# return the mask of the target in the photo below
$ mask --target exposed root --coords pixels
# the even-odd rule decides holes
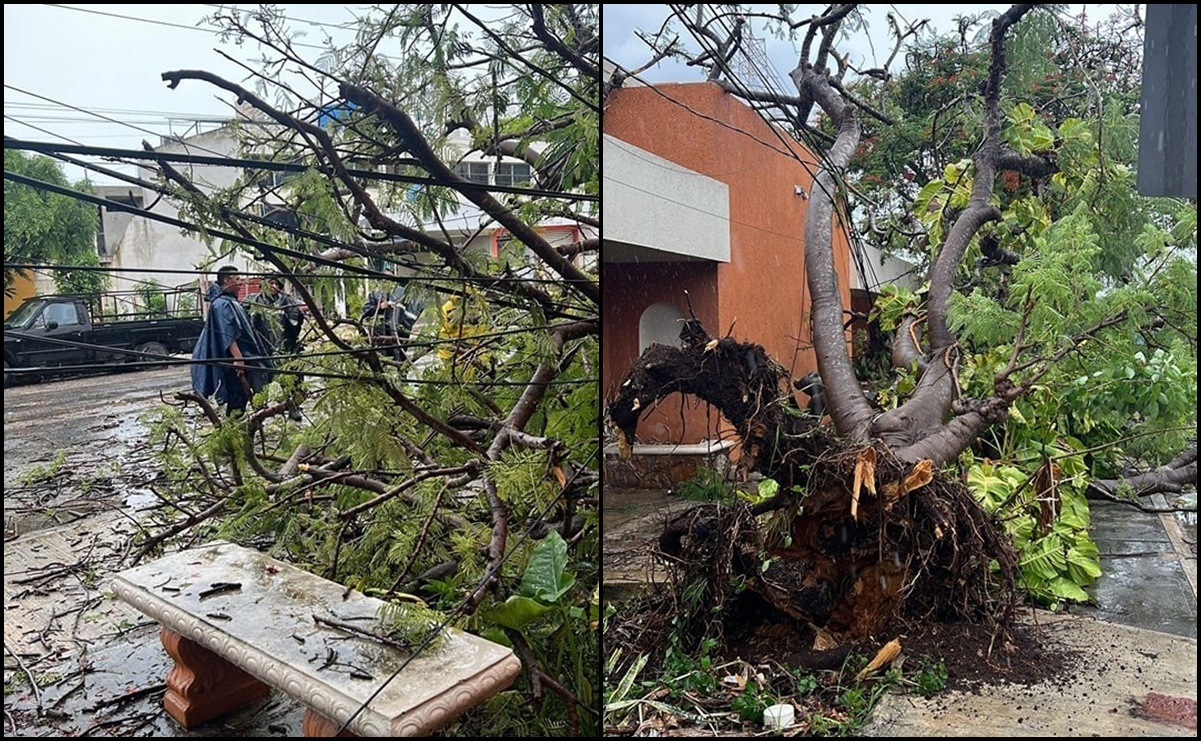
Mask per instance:
[[[732,620],[745,621],[748,612],[739,605],[753,594],[761,617],[763,608],[788,617],[797,629],[812,635],[815,665],[828,664],[829,650],[865,642],[917,623],[963,621],[992,626],[996,633],[1006,637],[1020,599],[1016,586],[1017,556],[1001,529],[978,505],[961,482],[936,475],[909,492],[901,486],[913,471],[880,448],[876,450],[876,495],[863,491],[855,518],[850,509],[855,468],[864,448],[831,449],[813,469],[806,493],[781,496],[777,508],[756,516],[749,505],[702,505],[672,520],[660,538],[660,557],[668,563],[669,587],[641,606],[637,634],[630,630],[627,638],[642,651],[653,651],[672,632],[694,646],[704,638],[722,639]]]
[[[710,337],[692,321],[682,335],[684,348],[653,346],[632,367],[607,413],[630,443],[640,416],[655,400],[674,392],[690,393],[716,406],[742,437],[746,468],[760,471],[780,484],[778,496],[756,505],[703,505],[670,521],[659,541],[659,556],[667,562],[670,584],[640,606],[635,624],[617,626],[623,643],[652,654],[670,636],[684,649],[706,638],[722,639],[732,619],[747,620],[746,601],[751,594],[760,614],[765,608],[811,634],[814,647],[822,651],[872,639],[916,622],[968,622],[987,625],[1006,637],[1020,599],[1015,583],[1018,557],[1000,525],[987,515],[960,481],[937,471],[932,461],[904,462],[882,443],[869,446],[837,441],[799,408],[789,391],[786,370],[769,359],[761,346]]]

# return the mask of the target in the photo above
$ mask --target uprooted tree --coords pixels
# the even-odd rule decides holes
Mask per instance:
[[[307,307],[309,333],[299,357],[277,357],[278,373],[242,419],[224,417],[208,400],[187,392],[159,419],[154,439],[167,465],[153,488],[173,506],[163,526],[149,529],[136,555],[155,554],[165,542],[221,537],[258,545],[325,576],[396,604],[423,601],[456,625],[512,646],[524,665],[518,684],[468,713],[458,731],[483,735],[593,734],[599,717],[596,669],[599,653],[597,496],[599,460],[598,333],[598,5],[448,6],[418,4],[371,10],[357,19],[354,42],[334,45],[314,60],[279,9],[221,10],[212,20],[240,44],[256,44],[264,56],[245,84],[197,69],[164,72],[168,85],[205,85],[237,101],[243,158],[291,166],[291,173],[239,163],[246,173],[227,189],[193,181],[186,169],[151,151],[160,189],[214,246],[214,266],[232,249],[269,265]],[[364,278],[389,296],[402,281],[406,308],[422,314],[409,336],[382,342],[360,318]],[[455,165],[464,153],[446,144],[455,133],[481,157],[483,178]],[[284,420],[290,402],[303,401],[304,424]],[[495,254],[468,246],[496,230]],[[533,177],[522,177],[512,158],[526,162]]]
[[[653,345],[635,362],[606,406],[622,447],[632,444],[641,413],[672,392],[695,396],[719,410],[741,439],[740,467],[763,474],[761,502],[694,509],[668,525],[659,547],[694,598],[693,630],[708,630],[718,606],[745,588],[805,626],[846,642],[877,635],[907,619],[958,618],[1006,623],[1025,592],[1045,602],[1088,598],[1082,588],[1099,574],[1097,548],[1088,540],[1086,491],[1113,496],[1179,491],[1196,480],[1196,211],[1194,202],[1138,197],[1131,170],[1137,139],[1139,24],[1136,15],[1104,32],[1031,5],[1018,5],[992,19],[989,33],[972,40],[978,18],[963,18],[956,34],[939,38],[889,16],[904,70],[855,69],[835,42],[865,22],[855,5],[835,5],[810,18],[744,13],[785,33],[803,34],[793,97],[755,89],[738,78],[731,60],[744,25],[737,9],[704,18],[680,11],[676,18],[706,50],[698,55],[661,31],[658,51],[709,68],[709,79],[748,101],[819,153],[821,166],[808,199],[804,240],[812,338],[829,426],[802,408],[786,371],[754,343],[714,335],[692,317],[681,334],[681,347]],[[853,234],[926,265],[927,282],[921,291],[887,290],[877,301],[872,321],[893,339],[884,360],[850,352],[833,251],[835,223],[860,224]],[[1136,457],[1150,469],[1121,468]],[[605,88],[619,88],[624,71]]]

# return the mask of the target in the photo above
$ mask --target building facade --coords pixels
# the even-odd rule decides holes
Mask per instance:
[[[651,342],[677,344],[681,322],[693,312],[711,334],[760,344],[796,378],[816,369],[809,328],[809,298],[804,269],[805,207],[818,159],[801,144],[769,124],[742,101],[711,82],[624,87],[609,94],[603,118],[603,211],[606,227],[602,236],[603,338],[603,389],[610,397],[631,364]],[[645,414],[636,433],[638,444],[695,444],[729,437],[728,425],[708,405],[674,394]],[[851,306],[852,268],[846,231],[836,226],[834,252],[844,306]]]

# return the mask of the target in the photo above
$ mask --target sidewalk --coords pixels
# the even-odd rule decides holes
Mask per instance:
[[[1147,514],[1116,503],[1090,501],[1091,533],[1102,555],[1103,575],[1090,590],[1098,604],[1094,607],[1075,607],[1070,615],[1040,614],[1038,619],[1054,642],[1077,655],[1080,664],[1073,675],[1031,687],[996,685],[981,693],[950,692],[928,699],[915,696],[887,695],[862,733],[867,736],[933,737],[938,736],[1196,736],[1197,704],[1197,600],[1196,519],[1170,514]],[[1160,508],[1167,505],[1162,496],[1154,496],[1152,503]]]
[[[301,736],[302,707],[280,692],[224,718],[190,731],[183,731],[163,710],[164,683],[172,663],[160,643],[158,625],[139,612],[112,597],[107,581],[119,569],[119,558],[136,533],[136,525],[123,515],[111,513],[36,532],[4,543],[5,644],[5,736],[60,736],[97,735],[157,737]],[[30,688],[29,674],[34,677],[39,689]]]

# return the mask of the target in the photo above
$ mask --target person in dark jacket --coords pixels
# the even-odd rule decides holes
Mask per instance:
[[[420,313],[420,308],[415,303],[406,301],[406,279],[392,277],[393,272],[385,271],[390,278],[379,288],[370,292],[361,312],[360,318],[373,340],[373,344],[385,349],[393,359],[401,361],[408,360],[402,347],[403,343],[409,339],[410,333]]]
[[[243,413],[252,396],[263,388],[270,379],[272,365],[269,357],[256,335],[249,317],[236,297],[241,280],[238,268],[226,265],[218,270],[214,284],[204,298],[211,302],[204,326],[191,357],[198,362],[192,365],[192,387],[195,392],[207,398],[213,396],[227,407],[227,414],[233,416]]]
[[[299,339],[304,319],[302,311],[303,302],[284,291],[282,279],[277,276],[272,276],[264,283],[262,291],[247,296],[244,303],[255,330],[263,340],[264,347],[273,355],[278,353],[295,354],[301,349]]]
[[[261,291],[247,296],[244,304],[261,346],[266,353],[274,358],[282,354],[297,355],[300,349],[299,337],[304,318],[301,310],[302,302],[284,291],[282,279],[277,276],[270,276],[265,283]],[[294,421],[301,421],[301,413],[297,399],[289,399],[288,416]]]

